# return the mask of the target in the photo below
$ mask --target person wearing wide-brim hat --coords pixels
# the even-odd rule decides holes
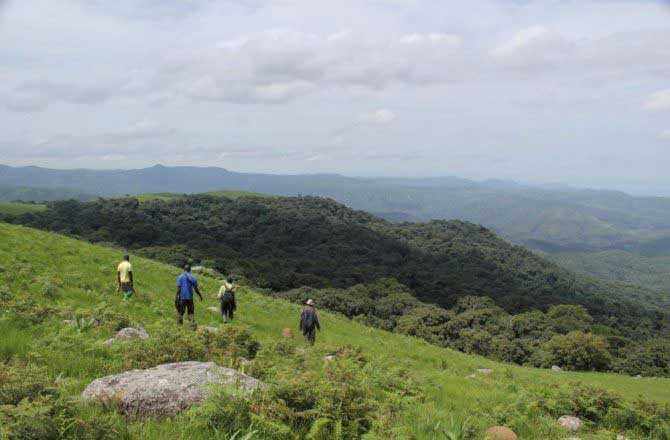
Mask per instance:
[[[314,345],[317,330],[321,330],[317,311],[316,310],[314,300],[309,299],[305,302],[305,306],[302,311],[300,318],[300,329],[305,337],[305,338],[310,345]]]

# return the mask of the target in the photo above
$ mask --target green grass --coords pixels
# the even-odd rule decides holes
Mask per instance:
[[[433,346],[421,340],[364,326],[340,316],[322,312],[323,332],[319,334],[316,348],[307,349],[308,363],[318,369],[325,349],[348,344],[361,347],[365,355],[379,365],[407,367],[422,389],[424,399],[405,411],[398,423],[404,430],[406,438],[428,439],[443,438],[445,430],[457,431],[464,420],[476,429],[478,438],[486,427],[498,424],[500,411],[514,406],[523,393],[538,392],[554,384],[578,381],[612,390],[629,400],[640,399],[670,403],[670,380],[651,378],[636,379],[619,375],[595,373],[557,373],[505,364]],[[115,267],[121,256],[121,252],[49,233],[0,223],[0,279],[13,295],[30,296],[61,311],[91,309],[105,303],[150,329],[158,320],[173,319],[174,280],[179,269],[150,260],[132,257],[138,294],[131,302],[124,303],[115,291]],[[119,352],[102,347],[100,342],[111,336],[111,331],[95,328],[82,330],[62,323],[63,316],[55,315],[42,323],[30,326],[17,326],[8,315],[0,320],[0,357],[26,358],[46,366],[53,377],[61,376],[69,393],[76,395],[94,378],[120,371],[123,363]],[[284,327],[297,328],[299,306],[265,296],[246,286],[238,295],[237,320],[248,327],[265,347],[278,340]],[[191,429],[187,419],[180,417],[174,420],[130,422],[133,437],[147,439],[188,438],[207,438],[206,433]],[[517,422],[516,429],[522,439],[557,438],[555,421],[529,415],[523,422]],[[219,325],[219,317],[206,309],[216,304],[217,281],[201,276],[201,282],[205,303],[196,302],[196,318],[199,325]],[[466,378],[478,368],[493,368],[493,375]],[[607,438],[593,430],[579,434],[582,439]],[[45,297],[45,285],[54,286],[57,293],[54,300]]]
[[[46,209],[46,206],[41,204],[35,204],[15,202],[0,202],[0,214],[15,215],[20,215],[25,213],[42,211]]]

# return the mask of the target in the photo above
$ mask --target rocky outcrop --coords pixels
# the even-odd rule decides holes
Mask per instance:
[[[261,381],[232,369],[221,367],[211,362],[195,362],[191,361],[161,365],[147,370],[134,370],[98,379],[89,384],[82,394],[83,398],[114,404],[122,413],[130,416],[145,417],[151,416],[158,417],[172,416],[204,400],[207,396],[210,384],[218,384],[234,386],[247,393],[266,386]]]
[[[555,372],[562,372],[562,368],[556,365],[553,365],[551,368],[552,371]]]

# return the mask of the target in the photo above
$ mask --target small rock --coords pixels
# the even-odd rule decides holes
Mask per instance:
[[[562,368],[558,366],[554,365],[551,368],[552,371],[555,372],[562,372]]]
[[[140,328],[127,327],[120,330],[115,334],[115,339],[120,340],[143,339],[148,339],[149,337],[148,333],[144,329],[140,327]]]
[[[488,375],[492,374],[494,370],[486,368],[481,368],[483,369],[477,369],[477,372],[481,374]]]
[[[212,306],[210,307],[209,307],[206,309],[214,313],[219,314],[220,312],[219,308]]]
[[[324,356],[323,360],[326,362],[330,362],[335,360],[336,358],[336,356],[334,355],[326,355],[328,356]]]
[[[112,403],[125,415],[142,417],[153,416],[161,417],[172,416],[204,400],[210,392],[210,384],[232,385],[247,394],[257,389],[267,387],[264,383],[233,369],[221,367],[211,362],[206,363],[190,361],[162,365],[146,370],[134,370],[98,379],[90,383],[82,393],[82,398]]]
[[[210,326],[206,326],[202,327],[204,330],[212,333],[216,333],[220,330],[216,327]]]
[[[251,364],[253,362],[250,360],[242,357],[238,359],[238,362],[240,366],[247,366]]]
[[[62,321],[64,323],[62,324],[71,325],[75,325],[75,320],[67,319],[66,319]]]
[[[510,429],[504,426],[494,426],[487,429],[485,433],[485,438],[488,440],[517,440],[518,438],[516,434]]]
[[[580,429],[582,425],[581,421],[578,417],[566,415],[559,418],[558,421],[559,425],[568,430],[574,432]]]
[[[284,328],[282,331],[282,336],[285,338],[289,338],[287,339],[293,338],[293,331],[289,328]]]
[[[115,341],[115,338],[111,338],[107,340],[103,343],[103,345],[108,347],[112,346]]]
[[[466,378],[471,379],[477,378],[476,377],[476,375],[475,374],[471,374],[467,376],[466,377]]]
[[[638,374],[638,375],[635,376],[634,379],[641,379],[642,377],[642,376]]]

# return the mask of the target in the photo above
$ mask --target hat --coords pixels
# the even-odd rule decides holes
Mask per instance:
[[[314,301],[312,299],[308,299],[306,302],[306,305],[314,306]]]

